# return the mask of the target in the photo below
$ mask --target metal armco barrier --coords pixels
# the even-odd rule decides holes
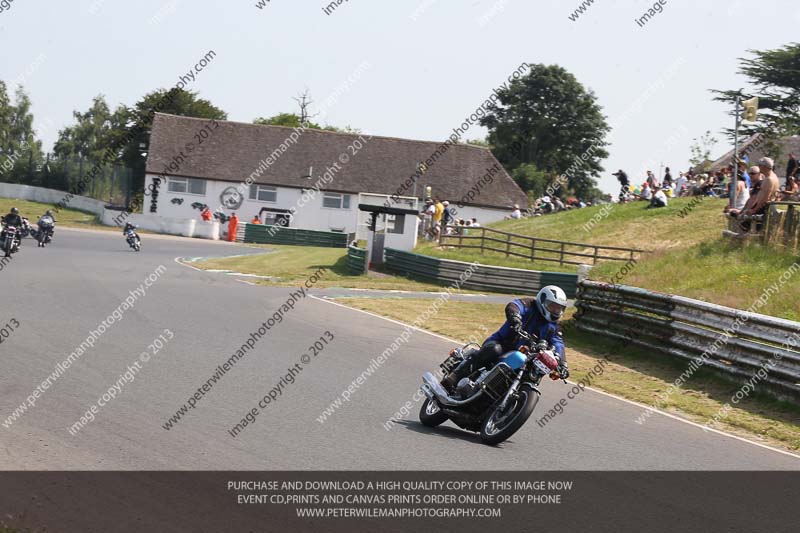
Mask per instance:
[[[347,247],[348,235],[344,233],[299,229],[276,226],[244,223],[240,223],[237,229],[237,241],[248,243],[310,246],[343,248]]]
[[[366,250],[353,246],[348,247],[348,251],[346,263],[348,270],[351,274],[357,275],[366,274]]]
[[[728,374],[745,384],[762,367],[768,372],[766,378],[758,378],[755,389],[768,388],[780,397],[797,402],[800,398],[800,323],[764,315],[738,310],[684,297],[659,293],[639,288],[583,280],[578,285],[576,325],[581,330],[618,339],[623,339],[645,348],[690,361],[707,353],[704,365]]]
[[[576,295],[577,274],[543,272],[528,270],[482,265],[478,265],[471,276],[461,286],[470,290],[490,291],[519,294],[533,294],[545,285],[559,285],[571,299]],[[470,268],[471,264],[466,262],[436,258],[390,248],[385,248],[385,268],[399,274],[420,278],[443,284],[452,284],[459,280],[459,276]]]

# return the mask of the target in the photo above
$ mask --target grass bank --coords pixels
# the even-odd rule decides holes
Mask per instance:
[[[253,281],[262,285],[275,286],[296,286],[322,267],[329,270],[315,286],[322,288],[338,287],[343,288],[363,288],[389,290],[428,291],[442,291],[441,286],[378,272],[367,275],[352,275],[346,266],[347,250],[342,248],[313,247],[278,245],[265,246],[265,254],[258,255],[206,260],[191,263],[192,265],[206,270],[213,269],[225,270],[270,277],[275,279]]]
[[[63,208],[55,216],[58,226],[83,228],[102,229],[108,227],[101,225],[95,214],[68,208]],[[26,217],[33,224],[49,209],[53,209],[53,205],[49,204],[6,198],[0,198],[0,211],[3,215],[7,214],[12,207],[16,207],[20,210],[20,215]],[[117,228],[109,228],[107,229],[117,230]]]
[[[501,221],[487,226],[493,229],[526,236],[580,243],[650,250],[659,252],[686,248],[719,236],[722,229],[724,200],[705,198],[699,200],[688,198],[671,199],[668,208],[646,209],[646,202],[636,202],[625,204],[611,204],[567,211],[552,215],[514,220]],[[533,260],[506,255],[501,252],[487,252],[483,254],[473,249],[440,248],[436,243],[424,241],[414,250],[420,253],[450,259],[479,262],[484,264],[558,272],[575,272],[578,267],[571,265],[560,265],[556,262]],[[592,249],[569,247],[570,252],[592,253]],[[512,243],[530,245],[530,240],[511,238]],[[543,257],[554,258],[559,254],[544,252]],[[504,248],[504,243],[493,243],[494,247]],[[550,248],[559,248],[549,243]],[[574,257],[570,260],[580,260]]]
[[[788,252],[752,243],[733,242],[719,237],[714,240],[704,242],[686,249],[658,253],[639,262],[631,268],[619,283],[706,301],[743,310],[751,307],[768,287],[780,285],[778,294],[771,297],[757,312],[800,322],[800,257]],[[612,282],[621,265],[605,264],[592,269],[590,279]]]
[[[608,361],[603,374],[592,381],[592,387],[647,405],[653,405],[660,400],[663,393],[686,368],[685,363],[640,349],[627,347],[621,352],[618,342],[597,337],[578,331],[569,319],[564,322],[568,358],[573,381],[578,381],[603,359]],[[713,427],[757,441],[793,451],[800,451],[800,406],[776,400],[765,394],[754,394],[739,403],[730,413],[726,420]],[[704,425],[734,396],[741,385],[711,370],[700,368],[677,393],[671,395],[663,404],[659,403],[660,409]],[[476,304],[451,301],[440,308],[436,319],[428,322],[426,329],[455,339],[466,340],[485,330],[493,331],[503,320],[503,304]],[[410,299],[393,299],[389,306],[386,299],[340,298],[340,303],[409,323],[422,313],[430,304],[430,300]]]

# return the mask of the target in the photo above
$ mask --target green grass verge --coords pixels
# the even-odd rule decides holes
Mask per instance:
[[[744,310],[752,306],[768,287],[780,283],[779,292],[771,297],[757,312],[800,322],[800,257],[786,251],[763,246],[757,243],[732,242],[719,237],[715,240],[702,243],[687,249],[659,253],[630,267],[625,276],[618,283],[635,286],[666,293],[675,294]],[[605,264],[592,269],[589,278],[612,282],[622,273],[619,265]],[[779,282],[783,275],[784,284]]]
[[[683,387],[662,402],[662,394],[686,369],[686,363],[661,354],[656,354],[633,347],[620,348],[620,342],[577,331],[570,318],[564,322],[567,351],[573,381],[579,381],[604,358],[608,361],[603,374],[592,380],[591,386],[646,405],[657,405],[661,409],[701,424],[707,424],[732,397],[742,385],[710,369],[699,369]],[[777,400],[768,395],[757,392],[735,405],[725,420],[713,426],[718,429],[794,451],[800,450],[800,406]],[[485,331],[482,326],[492,331],[502,322],[504,305],[500,304],[474,304],[452,301],[439,308],[436,319],[428,322],[426,326],[429,330],[455,339],[466,340]],[[396,299],[340,298],[340,303],[409,323],[422,313],[430,304],[431,300],[415,299]]]
[[[726,200],[707,198],[698,200],[690,207],[691,198],[671,198],[668,208],[646,209],[646,202],[636,202],[625,204],[614,204],[572,210],[552,215],[515,220],[502,221],[488,225],[493,229],[527,236],[572,242],[659,251],[686,248],[719,236],[723,226],[722,210]],[[496,252],[481,253],[473,249],[439,248],[436,243],[424,241],[414,250],[422,254],[445,258],[479,262],[484,264],[556,272],[576,272],[577,266],[563,265],[550,261],[532,261]],[[571,252],[592,253],[591,249],[581,249],[570,247]],[[557,258],[559,253],[546,253],[539,254],[550,259]],[[511,242],[529,245],[530,241],[512,238]],[[690,209],[684,218],[679,216],[683,209]],[[493,243],[494,247],[502,247],[502,243]],[[550,249],[558,246],[548,243]],[[573,256],[572,261],[581,259]],[[521,252],[521,248],[511,250]]]
[[[322,288],[330,287],[420,291],[441,291],[442,286],[382,273],[371,273],[367,275],[352,275],[347,268],[347,250],[337,248],[278,245],[264,245],[270,252],[260,255],[215,259],[193,262],[192,265],[206,270],[213,269],[230,270],[247,274],[253,274],[278,278],[274,280],[252,280],[257,283],[270,286],[297,286],[321,268],[328,269],[324,276],[315,286]]]
[[[60,210],[55,216],[58,226],[100,229],[108,227],[102,225],[95,214],[73,209],[66,208]],[[44,214],[46,210],[55,208],[52,204],[41,203],[7,198],[0,198],[0,211],[3,215],[7,214],[12,207],[16,207],[20,210],[20,215],[28,218],[31,223],[35,224],[39,217]],[[117,230],[117,228],[108,228],[110,229]]]

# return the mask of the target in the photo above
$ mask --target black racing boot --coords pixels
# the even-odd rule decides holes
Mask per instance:
[[[449,391],[454,391],[456,386],[461,379],[470,375],[471,362],[469,358],[468,358],[463,361],[449,374],[442,380],[442,385]]]

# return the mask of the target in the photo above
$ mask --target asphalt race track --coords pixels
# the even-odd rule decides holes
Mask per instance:
[[[0,274],[3,307],[0,324],[16,318],[20,325],[0,346],[0,420],[4,421],[63,360],[161,264],[167,269],[139,300],[37,399],[34,406],[8,427],[0,426],[0,470],[446,470],[475,469],[498,470],[749,470],[800,469],[800,458],[718,434],[656,413],[643,426],[634,422],[642,408],[596,392],[587,392],[570,401],[564,413],[542,428],[533,419],[502,447],[482,446],[477,436],[449,424],[432,431],[417,423],[417,404],[405,420],[388,431],[382,425],[416,393],[422,372],[435,369],[453,343],[419,331],[352,394],[350,399],[322,424],[316,419],[404,329],[400,324],[306,296],[249,352],[208,390],[187,414],[168,431],[161,427],[286,300],[291,289],[254,287],[229,276],[198,271],[174,262],[177,257],[218,256],[259,252],[250,248],[197,240],[143,236],[143,251],[132,253],[119,232],[57,231],[53,245],[41,251],[30,238]],[[175,335],[91,421],[73,436],[68,430],[166,328]],[[267,394],[327,330],[334,338],[236,438],[228,432]],[[534,418],[567,394],[568,385],[548,382]]]

